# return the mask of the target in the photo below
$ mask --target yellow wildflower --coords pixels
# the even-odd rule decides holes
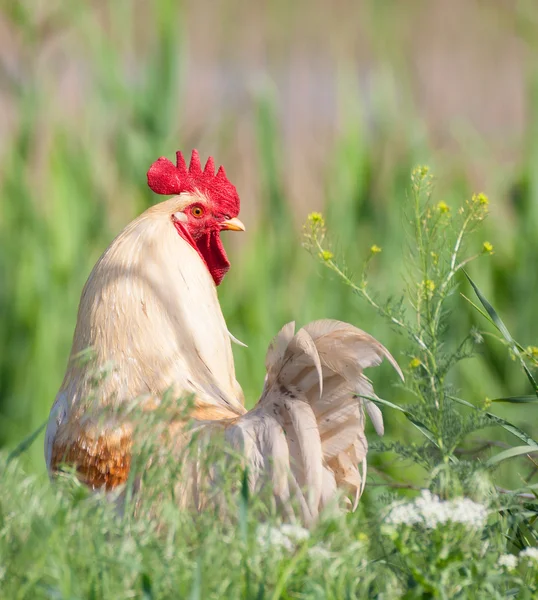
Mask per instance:
[[[325,250],[319,253],[319,257],[324,261],[326,262],[330,260],[334,257],[334,255],[331,251],[327,250]]]
[[[483,253],[489,254],[493,254],[493,245],[488,241],[484,241],[483,244],[482,249]]]
[[[477,193],[479,194],[473,194],[472,198],[472,202],[483,206],[488,206],[489,202],[489,200],[486,194],[482,193]]]
[[[318,224],[322,226],[324,225],[324,219],[322,214],[318,212],[313,212],[308,215],[308,221],[314,224]]]
[[[492,402],[490,398],[486,397],[485,398],[483,404],[483,408],[487,410],[487,409],[491,407]]]
[[[430,170],[428,166],[422,165],[424,166],[417,166],[412,172],[412,178],[413,180],[417,179],[420,181],[424,180],[427,175],[428,175],[429,171]]]
[[[416,369],[422,364],[420,359],[416,357],[414,357],[409,363],[409,368],[414,369]]]
[[[437,204],[437,209],[441,214],[445,214],[449,212],[450,212],[450,207],[443,201],[442,201]]]
[[[428,279],[423,281],[422,284],[425,291],[432,292],[435,290],[435,283],[431,280]]]
[[[377,254],[381,252],[382,252],[382,248],[375,244],[371,246],[370,251],[373,254]]]

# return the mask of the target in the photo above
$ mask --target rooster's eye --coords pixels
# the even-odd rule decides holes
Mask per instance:
[[[194,206],[191,210],[191,214],[196,218],[201,218],[203,215],[203,209],[199,206]]]

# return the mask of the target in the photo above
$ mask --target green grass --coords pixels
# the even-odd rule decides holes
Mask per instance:
[[[17,461],[6,462],[0,455],[0,475],[3,489],[0,499],[0,597],[8,599],[181,598],[238,598],[266,600],[281,598],[463,598],[512,598],[511,590],[518,589],[518,598],[535,598],[537,565],[520,558],[520,565],[510,573],[498,567],[499,556],[519,550],[518,538],[529,538],[530,530],[522,528],[525,516],[517,497],[495,497],[488,480],[475,481],[473,496],[492,509],[486,523],[470,533],[465,526],[445,524],[427,535],[420,529],[388,527],[386,503],[395,499],[395,494],[383,494],[376,487],[356,513],[345,515],[327,512],[309,534],[299,528],[300,538],[289,534],[275,516],[270,501],[246,493],[245,477],[231,467],[218,492],[227,499],[216,511],[211,505],[199,514],[179,509],[172,490],[181,473],[181,465],[174,464],[146,473],[142,494],[119,511],[112,499],[92,494],[73,477],[66,474],[52,486],[44,475],[28,475]]]
[[[70,480],[55,490],[44,484],[43,478],[27,477],[13,464],[1,472],[6,491],[2,496],[0,521],[3,535],[0,542],[2,598],[153,598],[279,598],[284,589],[287,597],[295,597],[295,593],[328,598],[364,597],[375,573],[366,569],[367,540],[358,541],[357,536],[362,527],[357,519],[327,521],[311,539],[299,546],[295,555],[276,547],[262,550],[257,520],[248,513],[237,527],[238,509],[233,522],[216,519],[212,511],[207,511],[195,519],[178,511],[170,501],[161,507],[160,525],[150,524],[145,520],[118,517],[113,505],[101,499],[89,499],[86,492]],[[333,551],[329,569],[326,559],[309,555],[308,548],[322,543],[326,549],[332,541]],[[10,519],[22,502],[26,508],[24,519]],[[381,566],[376,572],[386,572],[386,577],[396,586],[396,578]],[[25,476],[25,484],[21,487],[18,480]]]
[[[478,252],[486,239],[494,245],[494,256],[471,267],[470,274],[522,346],[538,346],[536,303],[538,284],[538,73],[532,65],[527,72],[527,128],[517,147],[518,162],[501,168],[478,135],[469,129],[457,153],[447,153],[429,138],[414,102],[398,45],[401,12],[389,2],[384,12],[368,1],[365,20],[376,33],[374,69],[367,100],[356,80],[352,55],[338,56],[333,93],[338,126],[318,143],[327,145],[322,163],[306,162],[294,181],[304,181],[305,197],[291,190],[284,95],[276,86],[243,84],[233,102],[205,115],[203,104],[195,120],[183,116],[195,72],[188,71],[189,57],[201,37],[187,27],[186,7],[172,0],[159,0],[139,16],[125,0],[98,7],[78,0],[38,11],[23,2],[4,2],[0,11],[12,34],[17,69],[2,68],[2,101],[11,121],[2,140],[0,179],[0,447],[8,452],[45,421],[64,373],[81,289],[95,261],[120,229],[157,199],[145,186],[145,171],[155,158],[197,146],[203,155],[213,154],[240,190],[248,229],[241,239],[226,237],[232,268],[218,292],[229,328],[249,349],[234,347],[238,377],[251,406],[262,388],[266,345],[284,323],[326,317],[349,321],[378,337],[404,365],[409,361],[409,343],[302,248],[301,226],[310,211],[322,208],[335,246],[351,273],[359,274],[372,243],[384,248],[371,267],[370,278],[384,298],[402,295],[408,254],[406,207],[410,172],[416,164],[430,164],[437,177],[436,196],[455,208],[476,190],[470,176],[479,166],[491,204],[491,217],[469,242]],[[10,575],[9,586],[0,591],[7,598],[237,597],[270,598],[281,588],[285,597],[352,597],[372,591],[371,572],[395,587],[403,585],[397,570],[384,568],[379,545],[356,549],[358,532],[377,527],[372,516],[387,490],[368,485],[360,512],[315,533],[311,544],[330,538],[338,549],[336,566],[324,570],[301,554],[290,572],[286,556],[254,554],[250,567],[244,565],[253,543],[239,538],[233,520],[217,524],[207,515],[194,522],[189,515],[167,515],[168,537],[145,522],[118,520],[109,505],[85,499],[85,492],[73,484],[67,491],[50,488],[45,474],[41,437],[1,474],[0,531],[0,576]],[[480,406],[484,399],[526,395],[533,391],[502,343],[487,335],[476,356],[461,363],[449,377],[456,396]],[[494,330],[466,300],[454,294],[443,340],[452,349],[474,326],[491,334]],[[290,44],[297,14],[278,2],[267,9],[268,35],[283,44],[268,44],[271,65],[279,65]],[[406,486],[424,486],[428,475],[409,461],[396,461],[394,454],[372,453],[372,466]],[[537,410],[534,404],[495,404],[491,411],[537,438]],[[422,439],[401,414],[384,408],[387,441],[408,445]],[[396,387],[388,365],[370,373],[380,396],[400,406],[410,398]],[[224,27],[238,27],[237,8],[233,2],[216,10],[207,23],[207,39]],[[76,83],[60,85],[61,58],[52,61],[45,51],[61,57],[63,45],[74,57]],[[520,3],[517,24],[524,39],[537,39],[532,6]],[[520,487],[524,468],[502,467],[499,481],[507,487]],[[497,427],[482,433],[488,440],[515,445],[510,433]],[[307,154],[313,140],[307,136],[290,141]],[[456,281],[469,298],[473,290],[463,276]],[[420,3],[412,3],[411,22],[422,10]],[[375,471],[370,483],[383,482]],[[330,21],[333,32],[343,21]]]

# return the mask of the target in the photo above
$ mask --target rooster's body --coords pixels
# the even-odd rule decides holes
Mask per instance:
[[[168,389],[177,397],[194,397],[190,416],[200,428],[223,431],[230,445],[242,451],[248,461],[251,485],[270,479],[275,495],[284,503],[292,496],[300,499],[304,521],[310,521],[333,498],[338,486],[353,489],[357,499],[363,490],[367,447],[364,431],[364,404],[355,394],[374,396],[373,389],[361,370],[379,364],[384,356],[400,371],[387,350],[372,337],[350,325],[335,321],[316,321],[295,333],[293,323],[284,327],[269,348],[266,361],[267,375],[262,397],[252,411],[245,411],[242,391],[236,379],[229,335],[215,290],[229,266],[219,235],[222,229],[243,230],[238,218],[239,202],[235,189],[227,180],[221,168],[215,177],[211,158],[203,172],[195,151],[188,172],[180,152],[177,167],[162,158],[151,167],[147,180],[154,191],[177,195],[145,211],[112,242],[92,271],[83,291],[68,369],[51,412],[45,443],[46,464],[52,473],[63,463],[74,464],[82,480],[91,487],[112,489],[126,482],[130,469],[134,430],[129,418],[103,417],[107,408],[119,408],[135,400],[150,411]],[[375,404],[366,404],[378,432],[382,433],[382,417]],[[81,360],[81,353],[91,348],[91,360]],[[184,489],[192,494],[192,482],[184,482]]]

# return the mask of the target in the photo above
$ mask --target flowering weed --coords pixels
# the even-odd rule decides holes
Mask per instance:
[[[403,460],[423,466],[425,489],[413,500],[392,500],[383,513],[380,543],[388,557],[408,575],[401,589],[406,598],[438,597],[443,598],[505,598],[504,594],[518,585],[524,598],[537,593],[538,537],[533,523],[538,517],[534,491],[508,491],[495,485],[491,471],[499,462],[538,451],[538,444],[521,429],[489,412],[492,401],[487,399],[480,408],[460,398],[451,385],[449,374],[460,361],[472,356],[475,344],[484,342],[484,334],[473,329],[455,348],[447,347],[444,334],[448,315],[455,305],[452,300],[460,275],[471,262],[485,259],[494,253],[493,243],[486,241],[476,245],[473,235],[488,215],[489,199],[484,193],[475,194],[458,207],[434,201],[433,178],[429,168],[421,165],[412,171],[409,201],[405,216],[410,241],[401,299],[383,301],[369,282],[369,266],[380,250],[376,244],[366,253],[362,272],[357,279],[348,272],[334,250],[322,215],[310,216],[304,230],[304,245],[312,254],[323,258],[322,263],[408,339],[406,380],[397,404],[373,397],[368,400],[402,413],[422,436],[422,443],[404,444],[398,441],[374,445],[377,450],[394,452]],[[481,428],[496,424],[526,443],[496,454],[484,462],[481,448],[467,450],[470,440]],[[513,340],[495,312],[471,280],[485,311],[479,310],[495,325],[509,349],[521,361],[530,382],[535,382],[526,363],[537,365],[533,347],[523,348]],[[393,478],[389,473],[379,472],[388,488],[414,487]],[[518,401],[536,401],[533,396]],[[393,549],[386,548],[387,539]],[[484,449],[492,447],[486,441]]]

